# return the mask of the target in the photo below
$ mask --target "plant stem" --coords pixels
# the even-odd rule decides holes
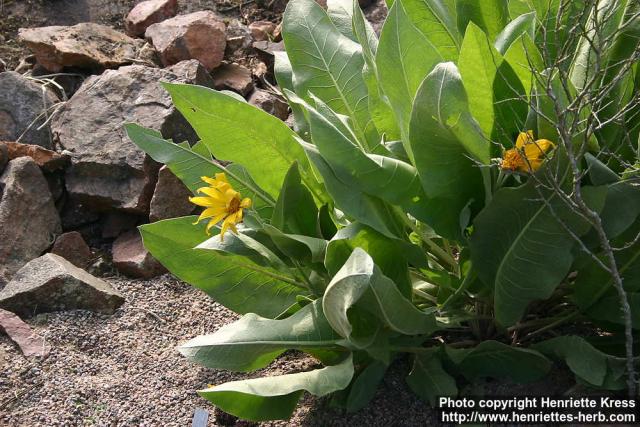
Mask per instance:
[[[444,311],[464,293],[476,277],[476,274],[472,267],[464,278],[463,281],[453,294],[447,298],[440,308],[440,311]]]
[[[427,246],[429,250],[438,260],[443,262],[449,266],[455,271],[459,268],[456,260],[442,248],[430,239],[412,220],[408,218],[406,214],[396,207],[394,207],[395,212],[405,225],[407,225],[412,231],[416,233]]]

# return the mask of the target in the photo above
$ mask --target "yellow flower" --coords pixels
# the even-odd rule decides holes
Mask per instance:
[[[243,218],[243,209],[251,207],[251,199],[247,198],[241,199],[240,193],[234,190],[228,182],[224,173],[217,173],[214,178],[202,176],[201,179],[210,186],[198,188],[197,192],[206,196],[192,197],[188,198],[194,204],[205,208],[199,217],[195,224],[204,219],[211,218],[206,228],[207,234],[210,234],[210,229],[215,225],[222,221],[222,225],[220,236],[222,241],[226,231],[230,228],[233,232],[237,234],[236,224],[242,222]]]
[[[528,172],[538,170],[545,158],[547,152],[548,152],[556,146],[550,141],[545,139],[534,140],[533,131],[530,130],[526,132],[520,132],[516,140],[515,148],[509,149],[504,152],[501,164],[501,169],[512,171]]]

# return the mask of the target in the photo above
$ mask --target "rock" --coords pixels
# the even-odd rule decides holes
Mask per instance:
[[[107,239],[112,239],[117,237],[124,233],[134,229],[142,219],[134,215],[121,212],[108,212],[102,222],[102,238]]]
[[[144,247],[140,233],[136,229],[122,235],[114,242],[112,250],[113,260],[114,265],[119,272],[128,276],[136,278],[151,278],[165,273],[166,269],[156,260],[152,256]]]
[[[61,234],[56,240],[51,251],[51,253],[61,256],[79,268],[85,268],[91,260],[93,254],[80,233],[76,231]]]
[[[259,41],[269,40],[272,39],[275,30],[277,26],[273,23],[269,21],[256,21],[249,24],[249,30],[250,30],[254,40]]]
[[[4,60],[0,59],[0,72],[2,72],[6,71],[6,64]]]
[[[277,96],[265,90],[260,89],[256,89],[250,96],[248,100],[249,103],[283,120],[286,120],[289,114],[287,103]]]
[[[236,19],[231,20],[227,26],[227,30],[225,56],[233,60],[240,59],[246,57],[246,51],[250,48],[253,41],[251,32],[247,26]]]
[[[141,2],[134,6],[125,19],[125,30],[128,35],[132,37],[144,36],[145,31],[150,25],[161,22],[176,15],[178,7],[177,0],[147,0]]]
[[[69,155],[56,153],[58,152],[45,149],[37,145],[24,144],[13,142],[0,142],[0,146],[5,146],[7,149],[9,159],[15,159],[21,157],[31,157],[39,167],[49,172],[65,168],[69,163],[70,159]]]
[[[283,51],[285,50],[283,41],[278,42],[264,41],[258,41],[251,44],[256,52],[259,59],[266,64],[269,70],[273,70],[274,62],[274,52],[279,51]]]
[[[194,210],[194,206],[188,199],[192,194],[188,188],[175,176],[167,166],[163,166],[160,170],[158,175],[158,179],[150,206],[150,211],[149,220],[153,222],[165,219],[190,215]]]
[[[37,130],[46,120],[44,113],[60,100],[51,90],[44,90],[41,85],[13,71],[0,72],[0,140],[13,141],[20,139],[21,142],[37,145],[47,148],[52,148],[50,130],[49,126],[44,126],[41,130]]]
[[[90,210],[89,208],[82,203],[72,198],[70,198],[64,203],[61,214],[62,227],[64,231],[76,229],[96,222],[100,219],[99,214]]]
[[[275,42],[279,42],[282,41],[282,29],[283,25],[281,21],[276,27],[273,32],[272,36],[272,40]]]
[[[9,160],[9,156],[8,149],[6,145],[2,143],[0,143],[0,174],[2,174],[5,169],[7,164]]]
[[[20,28],[18,38],[25,43],[35,55],[38,63],[53,72],[59,72],[65,67],[76,67],[97,71],[107,68],[115,68],[132,62],[136,57],[136,52],[142,45],[142,41],[134,39],[109,27],[94,23],[87,22],[69,26],[54,26],[34,28]]]
[[[60,219],[47,185],[45,178],[35,162],[30,157],[22,157],[9,162],[4,172],[0,177],[0,288],[26,263],[42,254],[52,243],[56,235],[61,232]]]
[[[233,91],[239,93],[243,96],[247,96],[253,89],[254,85],[253,86],[252,72],[244,66],[236,64],[223,64],[215,70],[212,74],[215,89],[222,90],[224,89]]]
[[[210,71],[219,66],[224,56],[226,41],[226,27],[220,18],[214,13],[210,11],[200,11],[185,15],[180,15],[148,27],[146,31],[145,36],[157,50],[162,63],[166,66],[190,59],[197,59]]]
[[[28,357],[33,356],[44,357],[50,352],[50,346],[46,344],[43,338],[37,336],[33,330],[14,313],[0,309],[0,330],[3,330],[20,348],[24,356]]]
[[[114,289],[108,283],[89,274],[58,255],[48,253],[29,262],[16,273],[14,277],[0,293],[0,307],[13,312],[21,316],[31,316],[38,313],[66,310],[82,309],[111,314],[125,301],[122,295]]]
[[[375,0],[365,11],[365,16],[372,26],[376,34],[380,35],[381,30],[388,13],[388,9],[385,0]]]
[[[89,77],[71,100],[66,103],[52,121],[52,128],[54,135],[63,147],[72,152],[72,166],[66,171],[66,189],[73,198],[96,211],[116,209],[147,216],[159,166],[134,145],[126,135],[122,125],[131,122],[160,131],[165,138],[172,138],[177,141],[197,142],[197,136],[191,127],[173,106],[170,96],[161,86],[161,81],[189,83],[210,86],[214,83],[197,60],[182,62],[167,69],[152,68],[139,65],[126,66],[116,70],[107,70],[102,75]]]

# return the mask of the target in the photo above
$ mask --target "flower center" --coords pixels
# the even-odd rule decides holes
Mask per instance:
[[[241,201],[239,197],[235,197],[230,200],[229,205],[227,208],[227,212],[230,214],[237,212],[240,208]]]
[[[504,154],[501,166],[503,169],[512,170],[517,170],[519,166],[523,163],[523,159],[517,149],[508,149]]]

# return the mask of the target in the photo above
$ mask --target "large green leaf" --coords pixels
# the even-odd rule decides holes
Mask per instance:
[[[544,69],[544,62],[542,57],[532,38],[526,32],[512,43],[504,54],[504,59],[511,67],[523,85],[527,98],[530,94],[534,86],[536,75]]]
[[[296,295],[307,294],[307,290],[293,279],[276,270],[260,266],[241,256],[221,254],[215,251],[207,251],[194,248],[208,238],[205,232],[205,224],[193,225],[197,217],[191,216],[152,223],[140,227],[145,246],[153,256],[178,278],[202,290],[222,305],[240,314],[252,312],[267,317],[275,317],[296,302]]]
[[[316,108],[307,106],[312,137],[313,141],[323,158],[342,182],[394,205],[399,205],[419,219],[425,219],[423,213],[426,199],[416,169],[411,165],[395,158],[379,155],[366,153],[351,139],[348,129],[342,123],[337,115],[325,104],[316,99]]]
[[[314,0],[291,0],[287,6],[283,19],[283,38],[295,77],[294,81],[295,93],[309,102],[308,93],[313,93],[329,105],[335,111],[349,117],[361,143],[366,144],[367,139],[375,141],[377,137],[368,109],[368,99],[367,90],[362,74],[362,70],[364,62],[360,46],[340,32],[331,21],[326,12]]]
[[[513,136],[524,128],[528,109],[528,103],[525,90],[522,83],[509,64],[496,49],[491,41],[480,28],[471,21],[467,28],[460,53],[458,64],[459,69],[468,97],[469,109],[474,118],[477,119],[484,134],[508,147],[512,144]]]
[[[456,26],[455,18],[446,4],[446,0],[403,0],[403,5],[409,18],[416,28],[422,32],[429,42],[438,52],[444,61],[456,61],[460,45],[460,34]]]
[[[294,92],[294,76],[292,67],[287,54],[285,51],[274,51],[274,75],[279,87],[283,89],[284,95],[287,99],[291,108],[294,120],[293,127],[298,134],[305,139],[309,139],[308,130],[308,125],[300,106],[292,102],[287,95],[287,91]]]
[[[303,151],[295,141],[295,133],[277,118],[260,109],[214,90],[199,86],[164,83],[164,86],[171,95],[176,108],[181,112],[193,127],[203,142],[218,159],[235,162],[244,166],[259,185],[274,198],[278,195],[287,171],[292,162],[297,161],[305,183],[312,189],[316,189],[318,184],[312,174],[308,160]]]
[[[384,363],[380,361],[375,360],[364,368],[350,387],[349,393],[346,404],[347,412],[355,412],[365,407],[373,398],[379,385],[382,381],[386,372],[388,366]]]
[[[202,155],[190,148],[184,144],[175,144],[162,138],[160,134],[153,130],[143,128],[135,124],[126,124],[125,128],[131,140],[156,161],[166,164],[175,175],[195,194],[198,188],[208,185],[201,180],[202,175],[212,177],[216,173],[223,172],[233,187],[243,196],[252,199],[253,207],[262,217],[269,218],[275,203],[271,196],[259,187],[253,180],[243,166],[236,164],[223,165],[213,160],[210,156]]]
[[[427,267],[427,260],[423,250],[417,246],[400,239],[395,239],[382,235],[366,225],[355,222],[337,232],[328,245],[325,260],[325,264],[330,275],[335,275],[351,255],[354,249],[358,247],[364,249],[371,257],[375,263],[381,270],[383,274],[393,280],[404,295],[410,298],[412,290],[409,276],[408,261],[417,266]]]
[[[409,126],[414,97],[423,79],[436,64],[444,59],[433,44],[426,38],[424,34],[413,25],[403,5],[403,0],[395,1],[383,26],[376,56],[376,62],[380,84],[392,107],[396,116],[400,129],[404,146],[410,158],[414,158],[409,143]]]
[[[357,0],[353,0],[352,5],[353,10],[352,19],[353,30],[357,42],[361,45],[365,62],[363,69],[363,77],[368,90],[369,100],[369,110],[373,121],[379,134],[384,136],[387,140],[400,139],[400,131],[395,119],[393,111],[386,97],[381,91],[375,57],[378,46],[378,38],[370,24],[366,19]]]
[[[428,222],[438,234],[448,238],[463,240],[462,230],[467,224],[461,224],[461,213],[473,200],[477,203],[483,200],[482,178],[478,166],[471,157],[482,163],[489,163],[490,144],[483,136],[477,124],[468,111],[467,99],[458,70],[453,63],[441,63],[425,79],[416,97],[413,110],[410,138],[416,166],[428,199]]]
[[[535,21],[536,17],[535,10],[521,15],[511,21],[497,36],[495,40],[495,47],[501,55],[505,55],[510,46],[524,34],[526,34],[533,39],[535,35]]]
[[[412,369],[406,380],[409,386],[419,397],[425,401],[435,405],[438,398],[442,396],[449,396],[453,397],[457,396],[458,390],[455,379],[443,369],[438,349],[429,349],[431,350],[419,353],[415,356]]]
[[[437,329],[434,316],[419,310],[406,297],[402,295],[395,283],[383,275],[370,256],[362,248],[356,248],[340,270],[335,275],[326,289],[323,299],[323,309],[328,321],[339,334],[348,340],[352,339],[353,326],[352,321],[347,312],[355,306],[372,313],[386,326],[392,330],[408,335],[423,334],[431,333]]]
[[[353,4],[352,0],[327,0],[327,14],[335,26],[341,34],[357,43],[359,43],[354,33],[352,25],[353,13]]]
[[[352,357],[350,356],[339,364],[307,372],[229,382],[197,392],[202,396],[224,411],[244,419],[255,421],[261,421],[279,419],[288,419],[292,414],[298,401],[305,390],[314,395],[320,397],[346,388],[351,381],[354,371]]]
[[[591,13],[586,24],[585,32],[580,39],[571,66],[569,77],[574,86],[580,91],[592,79],[598,77],[596,73],[600,73],[606,62],[608,49],[625,16],[625,5],[632,2],[613,0],[603,0],[590,4]]]
[[[457,370],[467,379],[471,381],[484,377],[497,378],[509,378],[515,382],[524,383],[535,381],[545,376],[551,368],[551,362],[537,351],[511,346],[495,341],[488,340],[482,342],[475,347],[467,349],[458,349],[446,346],[446,353]]]
[[[472,22],[479,27],[488,35],[491,40],[495,40],[498,35],[508,23],[509,19],[508,2],[504,0],[456,0],[456,6],[458,29],[463,35],[468,28],[468,24]]]
[[[474,220],[474,231],[470,244],[472,262],[481,279],[486,285],[494,287],[495,317],[505,327],[518,321],[531,301],[548,298],[568,273],[573,261],[572,247],[577,243],[567,228],[575,235],[580,236],[588,231],[589,225],[569,212],[565,204],[552,192],[538,186],[531,178],[526,184],[516,188],[504,188],[495,193],[491,203]],[[584,187],[583,191],[585,198],[598,212],[603,206],[605,190],[599,187]],[[542,169],[537,176],[545,183],[547,178]]]
[[[391,209],[388,205],[378,198],[355,190],[341,181],[320,154],[315,146],[300,140],[300,143],[307,153],[313,163],[320,172],[324,180],[325,185],[334,202],[336,207],[349,216],[371,227],[386,236],[395,238],[402,235],[402,230],[398,225]]]
[[[613,390],[625,388],[625,359],[621,357],[614,357],[599,351],[581,337],[575,336],[561,336],[532,345],[533,348],[553,358],[563,360],[576,377],[593,386]]]
[[[312,237],[317,237],[319,233],[317,229],[317,224],[318,210],[316,206],[312,195],[306,187],[302,184],[297,162],[293,163],[286,176],[274,210],[271,224],[285,233],[304,235]]]
[[[259,265],[271,267],[284,272],[289,275],[288,268],[279,256],[273,250],[251,236],[249,234],[256,234],[256,230],[247,229],[241,226],[239,234],[228,233],[223,240],[219,234],[212,237],[197,246],[196,249],[201,249],[212,250],[233,255],[238,255],[246,258]]]
[[[251,313],[244,316],[239,320],[223,327],[214,333],[197,337],[179,347],[180,352],[191,361],[210,368],[244,372],[251,371],[265,367],[285,351],[291,349],[303,350],[315,349],[330,350],[339,349],[337,341],[342,338],[332,330],[323,313],[321,303],[317,301],[307,305],[291,316],[282,320],[274,320],[261,317]]]
[[[580,309],[592,318],[618,324],[624,324],[618,293],[615,288],[613,276],[592,259],[587,265],[579,269],[574,285],[573,300]],[[615,251],[614,255],[616,264],[632,308],[637,307],[638,296],[640,291],[640,244],[636,243],[622,250]],[[635,224],[616,239],[611,242],[613,246],[621,246],[634,241],[640,231],[640,221]],[[631,311],[634,328],[640,329],[639,313],[636,309]],[[600,260],[608,267],[608,260],[604,255],[600,255]],[[618,210],[624,216],[622,212],[623,208]]]

